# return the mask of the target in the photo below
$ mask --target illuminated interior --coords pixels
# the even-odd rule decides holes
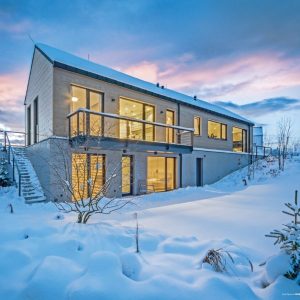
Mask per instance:
[[[71,107],[71,113],[81,108],[86,108],[96,112],[101,112],[102,110],[101,103],[102,105],[102,94],[100,93],[76,86],[72,86]],[[79,113],[78,128],[77,125],[77,117],[71,118],[71,131],[72,135],[81,135],[85,134],[87,129],[89,129],[90,134],[96,136],[101,135],[101,117],[96,115],[91,114],[87,116],[87,119],[85,119],[85,115],[83,113]]]
[[[147,158],[147,186],[148,190],[158,192],[169,190],[173,190],[175,187],[175,182],[176,158],[152,156]]]
[[[199,117],[194,117],[194,135],[201,135],[201,118]]]
[[[247,150],[247,131],[243,129],[237,127],[233,127],[232,135],[233,137],[233,151],[238,152],[246,152]]]
[[[139,140],[154,141],[154,126],[150,124],[145,124],[137,122],[124,120],[120,120],[120,138],[126,139]],[[154,107],[150,105],[123,98],[120,98],[120,115],[147,121],[152,122],[154,121]]]
[[[168,110],[166,112],[166,124],[169,125],[173,125],[175,124],[174,115],[174,111]],[[168,128],[166,128],[166,142],[169,143],[174,143],[174,129]]]
[[[85,108],[87,107],[86,94],[86,89],[75,86],[72,86],[72,99],[77,99],[77,101],[72,101],[71,104],[71,112],[73,112],[79,109],[80,108]],[[77,123],[77,118],[71,118],[71,131],[72,135],[83,135],[85,132],[85,122],[83,118],[83,114],[80,114],[79,119],[79,123]]]
[[[72,198],[77,201],[83,199],[90,197],[95,197],[101,193],[104,182],[105,176],[105,159],[104,155],[72,153],[72,187],[73,193]]]
[[[225,140],[227,139],[227,126],[228,125],[213,121],[208,121],[208,138],[220,139]]]
[[[132,188],[132,157],[130,156],[123,156],[122,159],[122,195],[131,194]]]

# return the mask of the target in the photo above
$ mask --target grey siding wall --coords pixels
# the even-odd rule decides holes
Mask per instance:
[[[200,150],[195,152],[194,150],[192,154],[184,155],[183,158],[183,174],[182,181],[183,187],[190,186],[195,186],[197,183],[197,169],[196,158],[203,158],[203,169],[202,176],[203,184],[211,184],[219,180],[232,172],[248,165],[249,161],[249,154],[218,151],[204,151]]]
[[[27,110],[28,106],[31,106],[31,142],[33,142],[33,124],[34,120],[33,115],[33,102],[38,96],[38,117],[39,121],[38,132],[38,141],[41,141],[52,135],[53,131],[53,67],[51,63],[37,50],[35,50],[32,63],[32,67],[28,83],[27,93],[25,101],[26,118],[25,123],[25,127],[26,133],[28,133],[27,118]]]

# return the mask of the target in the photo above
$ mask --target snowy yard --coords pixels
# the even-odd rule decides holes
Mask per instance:
[[[0,222],[1,226],[0,239],[0,299],[111,299],[248,299],[300,299],[300,286],[282,276],[288,269],[288,258],[284,255],[279,255],[279,250],[265,234],[287,222],[289,218],[281,212],[285,202],[293,200],[295,189],[300,190],[300,158],[295,158],[287,164],[286,171],[276,176],[272,176],[272,169],[278,168],[276,163],[260,163],[253,179],[245,186],[242,180],[246,177],[247,169],[239,170],[213,185],[200,188],[186,188],[171,192],[147,195],[135,198],[136,205],[105,217],[101,216],[92,217],[88,225],[74,223],[77,217],[71,214],[62,215],[53,204],[24,205],[22,198],[17,198],[15,189],[7,188],[0,190]],[[229,252],[235,263],[227,257],[226,273],[216,273],[210,265],[201,263],[208,250],[221,248]],[[133,214],[137,210],[140,227],[140,254],[135,254],[135,222]],[[14,213],[11,215],[9,204],[13,205]],[[254,264],[252,273],[250,261]],[[267,261],[265,265],[259,265]]]

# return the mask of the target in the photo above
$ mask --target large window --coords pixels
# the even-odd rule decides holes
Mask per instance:
[[[200,136],[201,134],[201,118],[199,117],[194,117],[194,135],[196,135]]]
[[[120,138],[127,139],[139,140],[154,141],[154,126],[150,124],[146,124],[139,122],[123,120],[120,120]],[[120,98],[120,115],[141,120],[145,120],[150,122],[154,122],[154,107],[150,105],[143,103],[123,98]]]
[[[76,86],[72,86],[71,107],[71,113],[81,108],[86,108],[96,112],[101,112],[102,110],[103,94],[99,92],[94,91],[84,88]],[[83,113],[80,113],[78,118],[72,118],[71,129],[71,134],[83,135],[84,134],[89,133],[90,135],[97,136],[101,135],[101,118],[99,115],[87,114],[85,119]]]
[[[176,158],[168,157],[164,157],[152,156],[147,158],[147,186],[148,190],[158,192],[162,191],[171,190],[175,188],[176,184],[176,178],[175,174],[176,170]]]
[[[88,154],[72,153],[72,187],[73,193],[72,198],[77,201],[83,199],[90,197],[96,197],[102,193],[103,193],[102,188],[104,183],[105,177],[105,156],[96,154]]]
[[[208,121],[208,138],[219,139],[226,140],[227,138],[227,126],[228,125],[224,124],[214,121]]]
[[[247,152],[247,131],[243,129],[237,127],[233,127],[232,133],[233,139],[233,151],[238,152]]]

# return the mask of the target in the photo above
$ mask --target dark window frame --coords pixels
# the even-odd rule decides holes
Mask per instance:
[[[208,122],[217,123],[215,124],[220,124],[220,137],[215,137],[209,136],[208,132],[208,128],[209,126],[207,125],[207,131],[207,135],[209,139],[220,140],[224,141],[228,140],[228,135],[227,130],[228,132],[228,128],[227,124],[217,121],[213,120],[208,120],[207,124],[208,124],[210,123]],[[223,127],[225,127],[225,138],[223,138]]]
[[[202,127],[202,118],[199,116],[194,116],[194,125],[193,123],[194,127],[193,125],[194,129],[194,136],[201,136],[202,134],[202,129],[201,131]],[[195,120],[199,120],[199,128],[198,126],[199,133],[196,133],[195,126]]]
[[[89,153],[73,152],[72,155],[75,154],[85,154],[86,156],[86,162],[87,172],[86,177],[87,179],[91,178],[91,156],[101,156],[103,161],[103,171],[102,169],[103,176],[102,181],[102,185],[103,187],[106,181],[106,156],[105,154]],[[87,191],[87,196],[90,197],[91,197],[91,192],[92,192],[89,187],[88,182],[85,182],[86,186],[85,187]],[[73,174],[71,172],[71,181],[72,179]],[[73,187],[73,183],[72,181],[72,185]]]
[[[238,129],[242,131],[242,140],[238,142],[242,143],[241,144],[242,151],[240,152],[248,152],[248,130],[245,129],[237,126],[232,126],[232,135],[233,133],[233,128],[234,128]],[[234,142],[232,137],[233,148],[234,150]],[[237,151],[235,152],[239,152],[241,151]]]
[[[100,108],[100,112],[104,112],[104,102],[105,104],[104,97],[105,96],[104,92],[83,86],[78,85],[74,84],[70,84],[70,94],[72,99],[73,94],[72,87],[75,87],[83,89],[86,91],[85,108],[90,110],[90,94],[91,92],[94,93],[101,95]],[[84,122],[85,124],[85,130],[86,134],[90,135],[90,116],[88,113]],[[104,133],[104,119],[105,118],[101,117],[101,133],[102,137]],[[73,112],[72,107],[72,100],[71,98],[70,109],[70,113],[72,113]],[[77,118],[77,127],[79,126],[79,122]],[[76,131],[79,132],[79,129]],[[78,117],[79,119],[79,115],[78,113]]]
[[[145,121],[146,115],[146,107],[148,106],[153,108],[153,121],[150,122],[155,122],[156,118],[156,106],[152,104],[145,102],[137,100],[122,96],[119,97],[118,111],[120,116],[122,116],[120,113],[120,105],[121,99],[125,99],[124,100],[133,102],[137,103],[142,104],[143,109],[142,113],[143,115],[142,119],[136,119]],[[142,131],[143,141],[147,141],[146,138],[146,124],[142,123],[142,127],[143,133]],[[153,126],[152,130],[153,134],[153,141],[157,140],[156,139],[155,125],[151,125]],[[130,139],[128,130],[126,130],[126,139]],[[133,121],[127,121],[130,122],[135,122]],[[121,131],[120,130],[120,126],[119,127],[119,131]],[[120,133],[121,132],[119,132],[119,137],[120,135]]]

